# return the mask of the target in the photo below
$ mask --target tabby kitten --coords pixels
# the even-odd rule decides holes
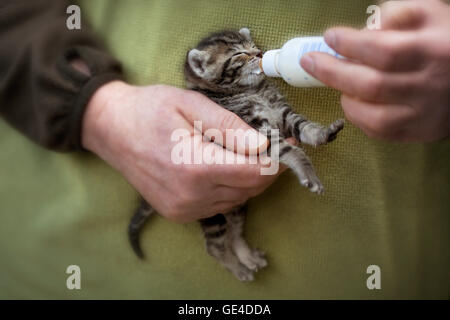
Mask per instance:
[[[216,33],[202,40],[195,49],[190,50],[187,54],[184,70],[188,88],[202,93],[226,109],[235,113],[255,129],[265,129],[270,135],[270,129],[279,129],[279,139],[271,142],[271,148],[277,145],[279,152],[279,161],[294,171],[302,185],[306,187],[312,192],[319,194],[323,192],[323,187],[314,170],[312,163],[303,150],[286,142],[285,138],[294,137],[300,142],[315,146],[327,143],[335,139],[337,134],[343,128],[344,122],[341,118],[328,127],[309,121],[304,116],[294,113],[285,99],[274,85],[267,81],[258,66],[263,53],[253,44],[248,28],[243,28],[239,32],[227,31]],[[243,231],[246,209],[246,205],[240,206],[225,214],[218,214],[200,221],[206,240],[206,250],[241,281],[253,281],[254,272],[268,265],[263,252],[249,247],[243,236]],[[147,219],[154,211],[150,205],[142,200],[129,225],[129,238],[133,248],[139,257],[144,257],[139,244],[139,230]]]

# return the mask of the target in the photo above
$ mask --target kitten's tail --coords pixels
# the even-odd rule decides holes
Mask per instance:
[[[140,245],[139,238],[141,228],[147,220],[150,215],[155,211],[144,199],[141,199],[140,203],[135,212],[129,224],[128,230],[128,234],[129,240],[133,250],[139,258],[143,259],[144,255]]]

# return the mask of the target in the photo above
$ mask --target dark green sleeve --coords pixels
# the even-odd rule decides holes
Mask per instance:
[[[48,148],[61,151],[81,150],[81,124],[85,108],[92,94],[103,84],[121,77],[120,64],[106,52],[86,26],[82,24],[81,30],[69,30],[66,26],[66,21],[69,15],[66,10],[70,3],[66,1],[56,0],[0,0],[0,114],[7,122],[37,143]],[[70,66],[73,59],[82,59],[91,71],[89,77]]]

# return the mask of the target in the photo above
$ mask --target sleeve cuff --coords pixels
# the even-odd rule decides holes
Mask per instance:
[[[70,120],[71,128],[68,130],[73,133],[72,137],[73,141],[73,145],[75,150],[85,150],[82,145],[82,126],[84,113],[87,106],[91,98],[98,88],[109,82],[116,80],[122,80],[123,78],[121,74],[117,73],[105,73],[90,78],[90,79],[82,88],[79,94],[75,100],[74,109]]]
[[[62,75],[74,85],[75,91],[67,97],[69,101],[69,108],[66,120],[65,145],[60,151],[76,151],[85,150],[82,145],[82,127],[84,112],[91,98],[97,89],[109,82],[116,80],[123,80],[122,70],[120,64],[114,59],[103,52],[87,47],[76,47],[67,51],[63,59],[58,66]],[[80,72],[71,66],[70,63],[74,58],[79,58],[83,60],[89,68],[91,75],[88,76]]]

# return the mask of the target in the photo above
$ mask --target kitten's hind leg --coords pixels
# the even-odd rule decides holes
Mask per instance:
[[[233,250],[240,261],[243,264],[248,268],[252,270],[256,271],[267,266],[267,262],[264,257],[265,253],[257,249],[251,249],[243,236],[246,211],[246,205],[237,207],[231,212],[226,214],[225,216],[228,222],[229,229],[228,234],[228,240]]]
[[[241,281],[254,281],[253,271],[251,270],[241,263],[233,251],[227,239],[228,225],[227,221],[222,213],[212,217],[200,220],[201,225],[205,235],[207,252],[212,256],[218,260],[220,264],[221,264],[230,271]]]
[[[139,205],[136,210],[129,224],[128,231],[128,235],[130,243],[134,251],[139,258],[143,259],[144,255],[139,242],[139,236],[141,228],[144,224],[148,218],[154,211],[154,210],[145,200],[141,198]]]

